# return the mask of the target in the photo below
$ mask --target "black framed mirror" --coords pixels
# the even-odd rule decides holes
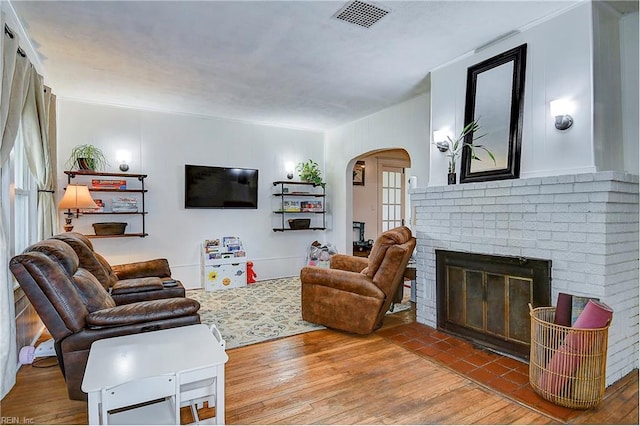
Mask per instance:
[[[479,130],[475,134],[468,134],[465,138],[465,143],[473,144],[473,138],[484,135],[476,144],[481,144],[494,154],[495,163],[486,152],[480,149],[474,151],[479,160],[472,160],[471,148],[465,146],[462,153],[461,174],[460,183],[519,178],[525,74],[527,45],[524,44],[468,68],[465,111],[465,124],[478,120]]]

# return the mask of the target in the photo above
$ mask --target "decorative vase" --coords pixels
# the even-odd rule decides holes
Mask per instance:
[[[455,185],[456,183],[456,173],[448,173],[448,184],[451,185]]]

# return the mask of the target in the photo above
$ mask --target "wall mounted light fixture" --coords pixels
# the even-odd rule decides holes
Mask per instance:
[[[450,147],[449,148],[448,137],[447,139],[448,134],[446,130],[437,130],[433,132],[433,138],[436,146],[440,152],[444,152],[448,151]]]
[[[287,162],[285,165],[285,170],[287,174],[287,178],[291,180],[294,177],[295,165],[293,162]]]
[[[573,106],[572,102],[566,99],[558,99],[550,102],[550,110],[551,114],[555,119],[555,125],[556,129],[563,131],[569,129],[573,124],[573,119],[570,113],[572,112]]]
[[[72,210],[76,210],[76,218],[79,217],[79,209],[90,208],[96,208],[98,207],[92,198],[86,185],[74,185],[70,184],[66,187],[64,195],[58,206],[59,209],[67,209],[64,228],[67,233],[74,229],[72,223],[73,214]]]
[[[119,168],[121,171],[125,172],[129,170],[129,164],[131,160],[131,156],[129,152],[125,150],[119,150],[116,154],[118,162],[120,163]]]

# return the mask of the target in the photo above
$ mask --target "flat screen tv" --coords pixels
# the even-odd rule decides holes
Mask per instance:
[[[258,209],[258,170],[254,169],[218,167],[191,165],[185,165],[185,208],[234,209]]]

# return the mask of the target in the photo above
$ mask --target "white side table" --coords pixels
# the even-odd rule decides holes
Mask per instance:
[[[89,425],[102,424],[100,417],[101,388],[162,374],[178,374],[181,378],[181,387],[190,388],[197,382],[204,382],[214,377],[216,384],[215,399],[216,424],[224,424],[224,365],[229,359],[221,344],[211,333],[206,324],[193,325],[99,340],[92,343],[81,389],[88,394]]]

